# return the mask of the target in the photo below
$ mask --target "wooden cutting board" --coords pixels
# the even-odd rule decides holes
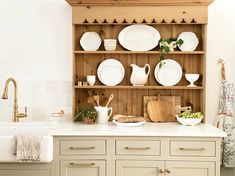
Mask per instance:
[[[171,118],[172,112],[171,112],[173,108],[172,104],[167,102],[168,101],[162,100],[159,97],[158,100],[154,101],[155,100],[150,100],[147,104],[147,111],[150,119],[154,122],[167,122]]]
[[[164,101],[169,102],[167,103],[172,105],[168,106],[167,107],[167,111],[168,117],[167,121],[172,122],[176,121],[175,116],[175,114],[180,114],[181,112],[181,96],[161,96],[161,100]],[[143,101],[144,107],[144,116],[147,121],[151,121],[148,114],[147,109],[147,103],[152,100],[155,101],[159,98],[156,96],[144,96],[144,103]]]

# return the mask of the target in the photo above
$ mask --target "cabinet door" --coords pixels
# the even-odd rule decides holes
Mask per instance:
[[[105,161],[87,160],[76,160],[72,161],[61,161],[61,176],[105,176]]]
[[[166,164],[166,170],[167,176],[215,176],[215,162],[197,162],[183,161],[185,162],[179,161],[167,161]]]
[[[164,162],[162,161],[127,161],[119,160],[121,161],[116,161],[116,176],[155,176],[164,175]]]
[[[1,169],[0,172],[0,176],[51,176],[51,174],[50,170],[27,170],[11,169]]]

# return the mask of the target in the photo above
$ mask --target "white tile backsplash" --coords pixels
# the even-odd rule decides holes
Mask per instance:
[[[27,106],[28,110],[28,120],[39,121],[43,121],[48,119],[48,114],[54,112],[62,110],[66,111],[65,112],[65,118],[71,119],[72,109],[72,98],[71,100],[72,94],[72,82],[68,81],[35,81],[21,80],[17,80],[18,86],[18,99],[19,111],[24,112],[24,107]],[[0,99],[0,121],[11,121],[13,108],[13,84],[10,84],[9,89],[9,100],[4,100]],[[2,95],[3,89],[6,80],[0,80],[0,95]]]

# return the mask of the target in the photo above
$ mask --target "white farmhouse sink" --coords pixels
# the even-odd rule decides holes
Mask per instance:
[[[0,162],[22,162],[17,160],[15,155],[13,153],[13,149],[12,144],[13,146],[13,140],[15,135],[20,133],[27,134],[32,134],[39,135],[43,136],[41,149],[42,149],[40,157],[40,161],[30,163],[37,163],[39,162],[42,163],[47,163],[52,161],[53,159],[53,137],[49,135],[48,134],[49,130],[53,128],[53,124],[43,123],[33,123],[29,122],[25,123],[8,123],[2,122],[4,123],[0,123]]]

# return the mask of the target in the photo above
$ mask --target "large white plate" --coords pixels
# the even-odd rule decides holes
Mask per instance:
[[[145,25],[135,24],[137,25],[132,25],[125,28],[121,31],[118,37],[119,42],[122,46],[128,50],[133,51],[147,51],[151,50],[157,46],[160,39],[160,34],[156,29],[151,26]]]
[[[173,86],[175,85],[181,80],[182,76],[182,69],[180,65],[175,61],[171,59],[165,59],[165,60],[161,62],[165,62],[164,63],[160,69],[159,67],[160,63],[159,62],[155,68],[154,74],[155,78],[159,84],[163,85],[164,86]]]
[[[181,45],[178,45],[179,49],[182,51],[194,51],[197,47],[199,43],[199,41],[196,35],[194,34],[196,33],[190,32],[184,32],[180,34],[178,38],[178,40],[181,39],[185,42]]]
[[[115,121],[117,120],[112,120],[114,121],[112,122],[118,126],[129,127],[134,127],[143,126],[141,125],[145,124],[146,121],[131,123],[122,123]]]
[[[123,79],[125,75],[125,71],[123,66],[118,60],[114,59],[105,59],[99,66],[97,72],[98,77],[101,82],[105,85],[109,86],[113,86],[117,85],[122,82]]]
[[[99,48],[102,42],[100,36],[99,37],[98,33],[94,32],[85,32],[81,38],[80,40],[80,44],[82,48],[86,51],[97,51]]]

